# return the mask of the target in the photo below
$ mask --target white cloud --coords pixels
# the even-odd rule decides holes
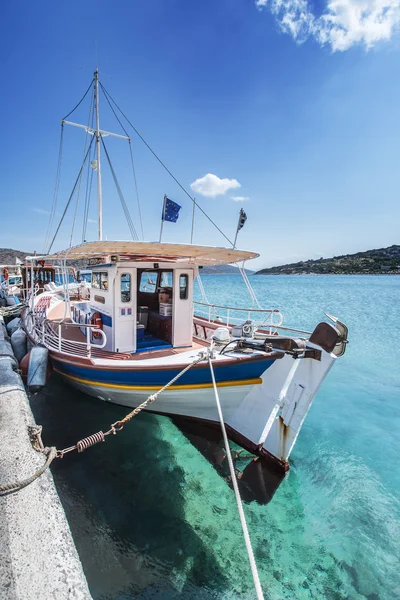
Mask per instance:
[[[230,179],[226,178],[222,179],[215,175],[208,172],[204,177],[196,179],[191,185],[191,189],[198,194],[208,197],[214,197],[225,194],[228,190],[233,189],[240,188],[241,184],[235,179]]]
[[[231,196],[230,199],[236,202],[242,202],[250,200],[250,198],[249,197],[241,196]]]
[[[33,210],[35,212],[39,214],[46,215],[50,215],[50,211],[39,208],[34,207]]]
[[[88,222],[91,223],[98,223],[98,221],[93,219],[88,218]]]
[[[310,0],[255,0],[255,4],[259,10],[266,8],[274,15],[282,31],[289,34],[299,43],[303,42],[312,35],[321,45],[329,45],[333,51],[344,51],[356,44],[361,44],[368,48],[370,48],[380,41],[389,40],[400,23],[400,0],[327,0],[321,15],[317,17],[313,12]]]

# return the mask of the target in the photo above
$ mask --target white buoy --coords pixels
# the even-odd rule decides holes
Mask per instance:
[[[45,386],[47,377],[48,355],[48,350],[45,346],[38,344],[31,350],[29,360],[27,383],[28,390],[36,394]]]
[[[22,328],[18,328],[12,333],[11,338],[11,343],[13,350],[15,356],[19,364],[27,352],[27,337],[25,332]]]

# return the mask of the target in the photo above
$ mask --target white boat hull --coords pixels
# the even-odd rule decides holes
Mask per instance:
[[[225,422],[228,427],[230,437],[248,450],[265,455],[285,470],[288,468],[288,459],[304,420],[311,406],[313,399],[321,384],[336,359],[335,355],[322,351],[321,360],[309,358],[295,360],[289,355],[277,361],[262,374],[261,383],[248,385],[219,385],[218,389]],[[202,389],[166,389],[146,410],[171,416],[180,416],[218,425],[218,416],[213,388],[209,386]],[[136,407],[146,400],[153,391],[145,390],[114,389],[97,383],[93,385],[62,374],[68,382],[81,391],[100,400],[132,408]],[[290,372],[294,370],[284,398],[280,398]]]

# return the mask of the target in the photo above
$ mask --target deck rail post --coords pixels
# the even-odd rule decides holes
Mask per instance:
[[[90,359],[91,355],[91,347],[90,338],[91,328],[89,327],[86,328],[87,344],[87,350],[88,356]]]

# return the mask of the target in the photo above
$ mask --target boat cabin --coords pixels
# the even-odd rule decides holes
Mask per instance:
[[[193,311],[193,280],[198,268],[194,266],[181,266],[175,263],[131,262],[126,261],[98,265],[92,268],[89,302],[74,302],[72,309],[73,321],[84,324],[98,324],[108,338],[104,349],[115,352],[131,353],[176,347],[189,347],[192,343]]]
[[[100,351],[129,354],[176,348],[191,348],[193,341],[193,295],[194,279],[198,272],[199,266],[225,264],[246,260],[259,256],[252,252],[223,248],[180,244],[128,241],[93,241],[41,258],[47,262],[54,261],[65,264],[66,260],[73,261],[87,260],[91,266],[89,298],[82,299],[75,300],[75,294],[81,294],[77,287],[69,289],[65,298],[62,288],[59,293],[59,313],[54,302],[48,315],[50,319],[65,319],[65,335],[68,329],[67,319],[71,319],[74,326],[68,334],[79,329],[83,335],[81,343]],[[62,305],[66,302],[68,307],[65,311]],[[35,261],[39,257],[29,257]],[[61,321],[57,320],[57,328]]]

